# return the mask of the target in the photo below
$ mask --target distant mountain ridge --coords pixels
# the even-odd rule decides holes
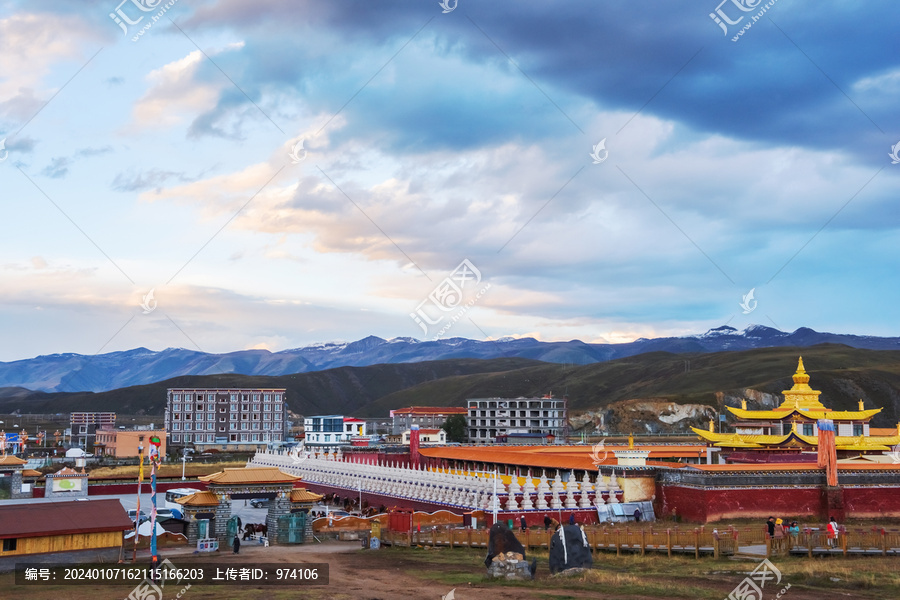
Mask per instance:
[[[563,342],[541,342],[531,338],[505,338],[495,341],[483,341],[460,338],[420,341],[413,338],[395,338],[388,340],[373,336],[347,343],[317,343],[301,348],[272,352],[265,350],[247,350],[218,354],[173,348],[157,351],[141,348],[92,356],[69,353],[40,356],[29,359],[0,363],[0,388],[17,387],[46,392],[106,391],[138,385],[145,385],[181,376],[232,374],[259,376],[277,376],[318,371],[348,366],[410,363],[465,358],[485,359],[502,358],[523,358],[552,363],[586,365],[658,351],[674,353],[705,353],[788,346],[803,347],[826,343],[844,344],[853,348],[875,350],[900,350],[900,338],[823,333],[804,327],[788,333],[767,326],[752,325],[741,331],[729,326],[718,327],[700,335],[637,340],[619,344],[586,343],[578,340]]]

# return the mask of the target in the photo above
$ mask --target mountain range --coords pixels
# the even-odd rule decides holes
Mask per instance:
[[[347,367],[426,362],[454,359],[518,358],[568,365],[589,365],[651,352],[686,353],[707,353],[775,347],[804,347],[825,343],[835,343],[861,349],[880,350],[900,350],[900,338],[849,335],[817,332],[808,328],[801,328],[791,333],[760,325],[753,325],[741,331],[729,326],[718,327],[700,335],[636,340],[619,344],[587,343],[577,340],[562,342],[543,342],[530,338],[503,338],[494,342],[455,338],[421,341],[411,338],[395,338],[388,340],[373,336],[349,343],[321,343],[285,351],[247,350],[218,354],[173,348],[157,351],[140,348],[91,356],[71,353],[46,355],[28,359],[0,363],[0,388],[16,388],[44,392],[99,392],[149,384],[183,376],[233,374],[253,376],[279,376]]]
[[[839,410],[856,410],[859,399],[868,408],[884,408],[873,420],[873,427],[893,427],[900,415],[900,351],[866,350],[835,344],[822,344],[804,348],[793,347],[682,354],[654,352],[587,365],[555,364],[522,358],[460,359],[328,369],[314,372],[275,376],[222,375],[184,376],[149,384],[102,392],[38,392],[17,388],[0,388],[0,415],[18,411],[25,413],[63,413],[80,410],[109,410],[132,415],[163,415],[167,387],[285,387],[289,408],[300,415],[333,414],[386,418],[389,410],[409,406],[465,406],[468,398],[501,397],[568,396],[570,411],[604,414],[607,422],[621,428],[638,421],[659,423],[658,415],[646,414],[646,406],[664,413],[673,404],[695,409],[698,420],[678,424],[681,431],[691,424],[704,426],[710,410],[722,412],[724,405],[739,406],[741,398],[748,398],[752,408],[771,408],[781,401],[781,392],[791,387],[798,356],[802,354],[812,387],[821,391],[824,405]]]

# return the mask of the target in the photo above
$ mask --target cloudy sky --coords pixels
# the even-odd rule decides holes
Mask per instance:
[[[0,361],[61,352],[92,354],[136,347],[186,347],[215,353],[249,348],[286,349],[329,340],[381,336],[498,338],[508,336],[606,341],[695,333],[724,324],[900,336],[897,275],[900,168],[889,155],[900,139],[900,55],[896,51],[900,4],[895,2],[715,0],[684,3],[642,0],[517,2],[473,0],[398,2],[242,0],[0,1],[0,341]]]

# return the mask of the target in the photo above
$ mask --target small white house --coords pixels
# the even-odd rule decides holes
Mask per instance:
[[[446,436],[446,432],[442,429],[419,429],[419,442],[420,446],[433,445],[443,445],[447,443]],[[403,432],[402,444],[408,446],[410,443],[411,430],[407,430]]]
[[[78,448],[70,448],[65,454],[66,458],[80,458],[88,456],[84,449]]]

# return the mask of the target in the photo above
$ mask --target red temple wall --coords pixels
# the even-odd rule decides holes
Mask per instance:
[[[688,521],[704,523],[720,521],[724,519],[755,518],[764,519],[770,515],[826,520],[833,515],[839,520],[847,518],[871,518],[900,517],[900,488],[875,487],[853,488],[841,488],[842,503],[834,504],[824,489],[791,487],[743,489],[705,489],[668,485],[658,485],[655,509],[658,518],[672,517],[673,513]]]

